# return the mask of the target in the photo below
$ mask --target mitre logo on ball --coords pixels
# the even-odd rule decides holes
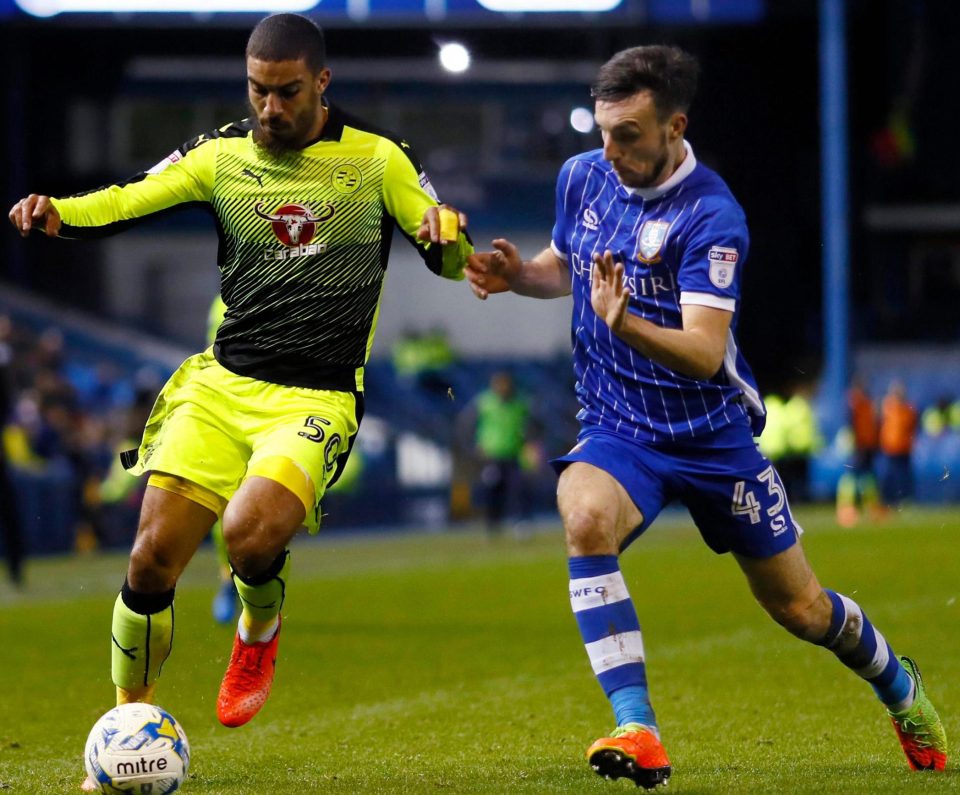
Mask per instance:
[[[259,202],[254,206],[254,211],[259,217],[271,222],[273,233],[282,244],[288,247],[308,245],[315,235],[316,229],[316,224],[325,222],[331,218],[335,212],[333,205],[327,204],[319,214],[315,214],[308,206],[292,203],[282,205],[271,213],[264,212],[264,202]]]

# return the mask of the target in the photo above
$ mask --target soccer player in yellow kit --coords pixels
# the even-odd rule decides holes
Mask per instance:
[[[246,59],[251,117],[192,139],[145,173],[83,195],[60,198],[32,194],[13,206],[8,217],[24,237],[35,227],[54,237],[103,237],[177,205],[202,204],[211,210],[217,221],[222,296],[228,308],[211,350],[188,358],[166,384],[147,423],[139,450],[126,461],[133,473],[151,472],[125,582],[113,610],[112,674],[120,702],[152,700],[157,676],[172,647],[174,590],[177,580],[217,517],[221,518],[234,576],[243,607],[233,651],[217,702],[218,717],[227,727],[245,724],[261,708],[271,688],[289,563],[288,542],[301,527],[317,530],[321,497],[343,468],[363,413],[363,375],[377,321],[392,231],[396,225],[437,275],[459,280],[472,247],[465,233],[466,217],[439,202],[408,143],[343,111],[324,97],[331,79],[322,31],[304,16],[280,13],[261,20],[250,35]]]

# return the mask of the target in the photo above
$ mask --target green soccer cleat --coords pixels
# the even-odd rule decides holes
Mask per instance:
[[[597,774],[609,779],[629,778],[638,786],[648,789],[667,784],[671,771],[670,762],[657,735],[647,727],[636,723],[629,723],[614,730],[609,737],[600,738],[591,745],[587,752],[588,762]]]
[[[947,740],[945,731],[937,711],[927,697],[919,670],[915,662],[906,656],[900,656],[899,660],[914,681],[916,690],[915,699],[912,705],[905,710],[896,713],[888,711],[910,767],[914,770],[927,770],[944,771],[947,759]]]

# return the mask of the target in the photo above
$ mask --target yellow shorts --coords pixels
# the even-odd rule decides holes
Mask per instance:
[[[210,349],[187,359],[171,377],[157,399],[147,423],[136,463],[129,469],[133,474],[164,473],[185,479],[218,497],[220,501],[186,491],[184,495],[221,513],[246,476],[258,475],[277,481],[299,496],[306,509],[305,525],[313,533],[319,528],[320,499],[344,465],[358,428],[362,408],[355,393],[283,386],[235,374],[219,365]],[[154,483],[164,489],[171,481],[159,477]]]

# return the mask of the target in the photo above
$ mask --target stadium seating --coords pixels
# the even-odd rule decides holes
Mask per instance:
[[[424,379],[398,375],[389,359],[373,359],[367,367],[366,382],[367,428],[376,423],[381,438],[373,446],[357,445],[363,458],[362,474],[353,488],[332,491],[324,502],[326,528],[376,528],[413,524],[423,526],[448,523],[451,449],[456,454],[456,421],[473,397],[483,390],[496,370],[509,370],[532,406],[534,432],[546,458],[564,453],[572,444],[577,432],[572,372],[566,355],[548,359],[489,358],[454,361]],[[72,385],[81,411],[104,415],[130,404],[146,373],[158,385],[190,351],[134,339],[104,324],[66,316],[60,310],[31,302],[13,303],[0,301],[0,310],[38,335],[55,321],[63,336],[64,354],[62,373]],[[17,485],[31,553],[60,551],[72,547],[79,491],[68,466],[60,462],[41,471],[17,472]],[[956,373],[960,371],[960,358],[957,354],[871,350],[858,355],[856,365],[877,395],[896,377],[908,382],[910,399],[921,409],[943,395],[957,394]],[[915,500],[933,503],[960,501],[960,434],[949,432],[935,438],[920,436],[914,453]],[[810,493],[815,500],[832,501],[838,479],[848,464],[848,451],[835,441],[810,460]],[[438,458],[428,482],[404,477],[398,452],[399,439]],[[533,509],[539,512],[553,511],[553,475],[546,467],[537,476]]]

